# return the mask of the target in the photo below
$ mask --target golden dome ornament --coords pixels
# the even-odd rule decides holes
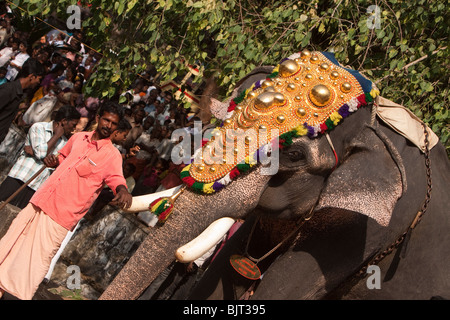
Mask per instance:
[[[330,74],[330,78],[334,80],[338,78],[339,78],[339,72],[338,72],[334,70],[334,72],[333,70]]]
[[[318,107],[322,107],[329,103],[331,98],[331,94],[330,90],[326,85],[320,84],[315,86],[314,86],[309,93],[309,97],[312,103]]]
[[[276,120],[279,124],[283,124],[285,122],[286,118],[284,115],[281,114],[277,116]]]
[[[279,75],[282,77],[288,77],[293,75],[296,74],[299,69],[299,65],[293,60],[292,60],[289,59],[282,62],[279,67]]]
[[[352,87],[351,83],[347,82],[345,82],[341,84],[341,90],[343,93],[347,93],[351,91]]]
[[[307,49],[303,50],[300,54],[300,58],[304,60],[308,59],[311,55],[311,52],[308,50]]]
[[[296,111],[296,114],[301,117],[304,117],[306,115],[306,111],[303,107],[299,107]]]

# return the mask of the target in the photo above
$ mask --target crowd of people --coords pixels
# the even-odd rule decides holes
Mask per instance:
[[[70,106],[79,112],[80,117],[74,132],[95,130],[97,112],[103,101],[98,98],[83,94],[83,88],[96,66],[101,60],[101,54],[87,46],[82,32],[78,29],[70,33],[57,30],[52,30],[32,43],[28,42],[30,34],[21,30],[15,26],[10,14],[5,13],[0,16],[0,85],[14,82],[22,76],[27,64],[34,60],[43,66],[44,70],[40,77],[40,84],[25,89],[11,124],[15,129],[27,134],[35,123],[54,121],[56,113],[63,107]],[[120,125],[116,133],[111,136],[111,140],[120,151],[123,157],[124,170],[131,195],[141,195],[167,189],[181,184],[179,174],[185,164],[174,164],[171,160],[171,153],[174,143],[171,139],[172,132],[177,129],[191,127],[195,119],[183,105],[174,98],[172,92],[161,90],[159,85],[148,72],[143,72],[136,80],[129,89],[121,94],[120,103],[124,109],[126,122]],[[101,210],[112,196],[112,191],[106,188],[89,213],[93,214]],[[2,144],[6,146],[13,144],[21,149],[23,145],[17,145],[17,136],[12,133],[11,127]]]
[[[70,33],[56,29],[44,34],[37,41],[30,41],[31,35],[17,26],[11,10],[0,0],[0,158],[7,158],[9,166],[6,177],[0,185],[0,200],[2,206],[9,203],[21,209],[0,241],[0,299],[13,297],[27,300],[32,299],[39,285],[49,279],[62,251],[82,221],[90,220],[108,204],[123,209],[131,207],[132,197],[172,188],[182,184],[180,173],[186,164],[173,162],[171,155],[176,142],[172,140],[173,130],[182,129],[195,134],[194,121],[201,120],[174,98],[172,92],[162,90],[150,71],[138,75],[132,86],[113,101],[85,95],[83,89],[103,56],[88,46],[82,31],[76,30]],[[173,263],[145,292],[141,299],[168,299],[185,294],[198,279],[214,252],[215,246],[208,253],[189,264]],[[137,217],[148,226],[153,226],[158,219],[142,211]]]
[[[30,42],[31,34],[19,28],[11,11],[0,1],[0,158],[7,159],[10,167],[0,186],[0,199],[2,206],[9,203],[21,209],[0,241],[0,299],[6,294],[21,299],[31,299],[42,281],[49,278],[64,245],[72,237],[80,222],[90,220],[108,204],[123,209],[131,207],[132,197],[168,189],[182,184],[180,173],[186,163],[173,163],[171,155],[176,142],[171,139],[174,130],[183,129],[193,134],[195,121],[200,119],[174,98],[172,92],[162,90],[150,71],[140,74],[128,90],[112,100],[85,95],[83,88],[102,58],[101,54],[89,47],[80,29],[72,32],[53,30]],[[145,212],[136,216],[147,226],[153,226],[158,219]],[[201,266],[200,259],[194,265]],[[34,241],[38,238],[46,241]]]

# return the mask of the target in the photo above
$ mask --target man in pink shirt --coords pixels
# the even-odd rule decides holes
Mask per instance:
[[[133,198],[127,189],[122,170],[122,157],[109,138],[123,116],[123,112],[120,106],[110,103],[105,103],[100,109],[96,118],[98,125],[96,130],[92,132],[81,132],[74,134],[60,151],[58,156],[50,155],[43,160],[47,167],[57,167],[54,172],[36,192],[28,204],[18,215],[11,225],[7,233],[0,241],[0,297],[5,291],[20,299],[31,299],[45,275],[50,265],[52,258],[57,251],[68,231],[72,230],[90,207],[106,184],[115,194],[113,202],[120,207],[129,208]]]

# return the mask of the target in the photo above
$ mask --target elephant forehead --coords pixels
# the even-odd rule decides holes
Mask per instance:
[[[320,52],[310,52],[305,50],[281,62],[266,79],[256,82],[239,96],[232,100],[228,109],[228,114],[221,127],[215,129],[210,140],[203,147],[191,165],[186,170],[192,183],[213,184],[222,179],[221,183],[226,183],[230,175],[235,177],[242,169],[246,170],[257,162],[260,149],[271,143],[277,145],[284,142],[286,136],[301,136],[306,135],[313,137],[332,129],[340,120],[366,103],[366,96],[372,89],[372,83],[361,82],[362,77],[353,71],[342,67],[328,55]],[[371,94],[376,95],[375,91]]]

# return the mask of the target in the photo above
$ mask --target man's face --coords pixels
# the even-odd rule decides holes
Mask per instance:
[[[129,132],[129,130],[124,131],[120,131],[116,130],[111,136],[111,139],[113,143],[121,145],[126,139]]]
[[[34,88],[41,83],[42,79],[42,76],[38,76],[31,74],[28,77],[29,81],[29,85],[28,88]]]
[[[80,120],[75,120],[75,119],[67,121],[68,120],[64,119],[62,121],[62,125],[64,129],[64,134],[68,139],[72,135],[79,121]]]
[[[140,109],[141,110],[139,110],[135,113],[135,117],[134,118],[136,123],[137,123],[141,124],[145,116],[145,112],[144,111]]]
[[[97,121],[98,125],[96,130],[99,135],[99,138],[102,139],[109,138],[112,133],[117,129],[119,121],[120,120],[119,115],[113,113],[105,112],[104,112],[102,116],[97,115]]]
[[[154,118],[148,118],[150,117],[146,118],[143,124],[144,129],[147,130],[152,126],[154,122]]]

